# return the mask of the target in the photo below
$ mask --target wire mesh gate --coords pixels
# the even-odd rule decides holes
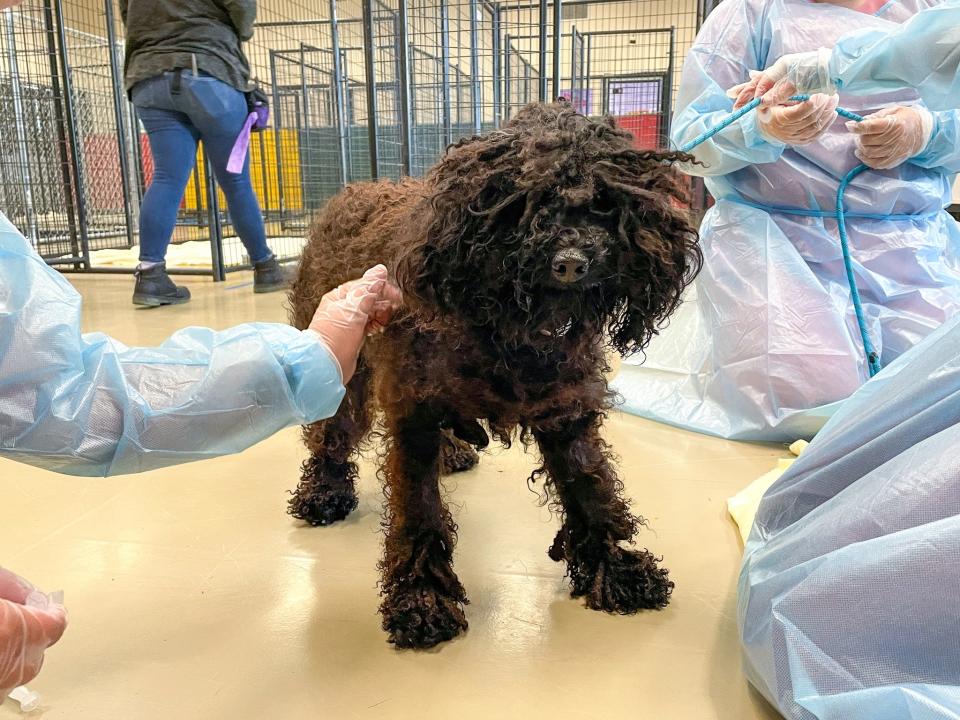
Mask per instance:
[[[260,3],[255,36],[246,48],[255,75],[272,100],[272,124],[251,142],[251,173],[272,248],[282,260],[298,257],[312,214],[347,182],[423,174],[451,142],[499,127],[528,102],[564,96],[586,115],[608,114],[633,133],[639,147],[663,147],[682,56],[691,43],[706,8],[705,0],[682,0],[668,5],[655,0],[506,0],[266,0]],[[136,244],[139,203],[154,174],[150,147],[123,90],[121,30],[112,0],[77,7],[62,0],[28,0],[20,9],[0,13],[0,111],[16,119],[13,131],[0,134],[0,209],[27,235],[47,261],[65,268],[98,270],[99,251],[129,248]],[[208,265],[190,270],[219,278],[249,263],[201,152],[180,206],[174,241],[203,240],[210,244]]]

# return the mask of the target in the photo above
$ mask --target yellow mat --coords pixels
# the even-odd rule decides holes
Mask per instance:
[[[727,503],[728,511],[738,526],[742,540],[746,543],[760,502],[765,493],[784,473],[796,461],[792,459],[780,459],[774,469],[758,478],[738,494],[728,499]],[[798,440],[788,448],[795,457],[799,457],[809,444],[803,440]]]
[[[166,258],[167,268],[204,268],[209,269],[211,265],[211,250],[209,241],[193,241],[177,244],[171,244],[167,251]],[[139,261],[139,245],[128,249],[100,250],[91,252],[91,266],[96,267],[106,267],[135,268]]]

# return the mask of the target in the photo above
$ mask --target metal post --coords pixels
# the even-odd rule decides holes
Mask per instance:
[[[522,104],[525,105],[529,102],[531,73],[532,67],[528,62],[524,62],[524,99]]]
[[[553,0],[553,97],[554,101],[559,94],[561,89],[561,53],[562,31],[562,0]]]
[[[212,275],[215,282],[226,281],[226,272],[223,256],[222,233],[222,226],[220,220],[219,203],[215,179],[212,174],[209,162],[204,151],[203,160],[203,171],[205,178],[205,185],[207,192],[208,220],[210,235]]]
[[[338,138],[338,145],[340,164],[340,175],[341,185],[346,185],[349,175],[347,163],[347,152],[345,132],[345,105],[343,87],[343,75],[342,60],[339,43],[339,34],[336,13],[337,0],[329,0],[330,18],[331,23],[330,27],[332,46],[333,73],[332,84],[333,97],[336,109],[335,122]]]
[[[583,97],[587,107],[587,111],[583,115],[593,115],[593,99],[591,91],[593,84],[593,80],[590,76],[590,32],[584,36],[584,40],[587,44],[587,55],[586,70],[584,71],[583,90]]]
[[[667,80],[662,90],[664,97],[662,100],[662,106],[664,109],[664,134],[668,139],[669,135],[671,122],[672,94],[672,89],[675,65],[675,27],[670,27],[670,39],[669,58],[667,74]],[[668,141],[665,145],[669,145]]]
[[[23,173],[24,189],[23,193],[28,234],[31,243],[34,249],[38,251],[39,231],[33,199],[33,184],[30,161],[27,152],[27,140],[25,135],[23,121],[24,115],[22,103],[19,71],[16,53],[13,10],[8,9],[3,12],[5,18],[6,42],[8,53],[8,63],[11,81],[14,117],[13,122],[15,128],[18,157],[19,163]]]
[[[481,131],[482,115],[481,103],[482,103],[480,78],[479,73],[479,48],[478,25],[478,0],[470,0],[469,4],[470,20],[469,28],[470,34],[470,62],[471,84],[471,98],[474,134],[479,135]]]
[[[310,104],[305,71],[306,67],[305,54],[305,45],[301,41],[299,50],[300,60],[301,101],[303,112],[303,121],[299,126],[302,132],[300,143],[301,180],[303,191],[303,208],[309,207],[309,201],[306,195],[307,186],[312,184],[311,179],[306,177],[306,172],[313,168],[312,155],[312,141],[310,135]]]
[[[399,11],[396,22],[396,33],[398,46],[397,55],[399,69],[401,146],[401,157],[403,172],[409,176],[411,170],[411,157],[413,152],[412,119],[412,109],[410,92],[411,86],[411,81],[409,69],[409,45],[407,15],[407,0],[398,0]]]
[[[379,178],[378,118],[375,55],[376,50],[374,36],[372,4],[374,0],[363,0],[363,33],[366,83],[367,89],[367,122],[371,178],[375,180]]]
[[[72,161],[74,185],[72,189],[68,187],[67,192],[74,192],[79,229],[80,251],[73,254],[82,258],[82,263],[88,268],[90,267],[86,209],[84,194],[84,184],[75,111],[73,105],[73,91],[62,0],[54,0],[63,84],[65,117],[70,146],[70,152]]]
[[[284,158],[282,152],[281,130],[282,126],[282,109],[277,81],[276,62],[276,53],[271,50],[269,54],[270,66],[271,88],[273,104],[271,115],[273,120],[274,130],[275,164],[277,172],[277,195],[279,216],[282,228],[285,217],[283,170]]]
[[[126,134],[123,130],[124,125],[123,116],[123,92],[120,67],[116,53],[115,22],[113,8],[113,0],[104,0],[107,36],[110,52],[110,65],[113,91],[114,111],[117,130],[117,137],[121,178],[121,183],[128,248],[135,244],[134,237],[132,205],[128,156],[128,150],[126,146]]]
[[[341,47],[341,55],[343,110],[344,148],[347,161],[347,169],[346,176],[348,180],[353,180],[353,147],[352,129],[355,119],[355,113],[350,81],[350,70],[347,50]]]
[[[571,32],[571,56],[570,89],[570,96],[569,100],[574,107],[578,107],[577,98],[576,76],[577,74],[577,34],[576,25],[573,25]]]
[[[508,120],[512,113],[512,86],[511,53],[512,43],[510,34],[506,34],[504,38],[504,47],[505,49],[503,61],[503,70],[505,81],[504,87],[503,104],[505,109],[504,116]]]
[[[539,7],[539,102],[546,102],[548,98],[547,75],[547,48],[548,26],[548,4],[547,0],[540,0]]]
[[[445,144],[449,146],[452,142],[451,97],[450,78],[450,52],[448,0],[439,0],[439,7],[441,26],[442,85],[441,93],[442,97],[442,118]]]
[[[266,221],[270,216],[270,208],[272,201],[272,194],[270,191],[270,186],[267,168],[266,143],[264,136],[265,132],[258,132],[257,135],[259,151],[260,163],[261,186],[264,199],[263,206],[261,210]],[[252,150],[251,152],[251,162],[252,160]]]
[[[209,226],[209,204],[207,208],[208,218],[204,219],[203,207],[204,203],[203,191],[201,188],[201,168],[199,163],[195,160],[192,174],[193,176],[194,200],[196,207],[197,227],[204,227],[205,223]],[[154,174],[156,171],[156,163],[154,159]],[[206,186],[204,183],[203,187],[205,190]]]
[[[58,139],[57,143],[62,177],[64,198],[71,240],[72,256],[80,256],[80,246],[75,201],[70,170],[69,143],[66,133],[66,122],[64,108],[64,97],[61,88],[57,57],[57,44],[52,5],[52,0],[44,0],[44,22],[47,41],[47,51]]]
[[[502,78],[500,44],[501,20],[501,10],[499,4],[492,11],[492,24],[493,82],[493,121],[496,128],[500,127],[502,119],[501,99],[502,91]]]

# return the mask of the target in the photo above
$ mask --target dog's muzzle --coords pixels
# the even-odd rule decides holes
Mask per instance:
[[[590,264],[589,258],[582,252],[575,249],[570,248],[561,250],[554,256],[551,266],[553,278],[562,283],[576,283],[583,279],[587,274]]]

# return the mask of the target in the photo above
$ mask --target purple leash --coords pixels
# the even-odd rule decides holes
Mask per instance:
[[[269,118],[269,107],[264,104],[258,104],[252,112],[250,112],[232,148],[226,168],[231,174],[240,174],[243,170],[250,142],[251,132],[266,129]]]

